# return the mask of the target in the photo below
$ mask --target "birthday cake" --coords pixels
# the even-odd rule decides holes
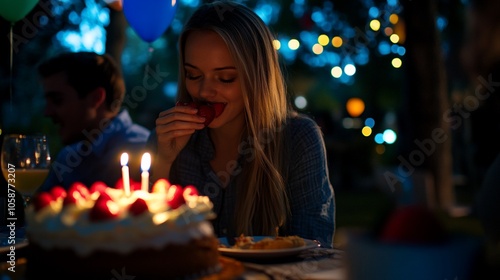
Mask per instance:
[[[154,184],[151,192],[140,190],[140,186],[126,189],[111,188],[98,181],[88,188],[80,183],[75,183],[66,191],[60,187],[55,187],[49,192],[38,193],[26,210],[27,233],[29,239],[27,273],[27,279],[176,279],[184,277],[195,277],[216,272],[219,268],[218,243],[209,220],[213,218],[212,205],[208,197],[199,196],[195,187],[172,185],[166,180],[160,179]]]

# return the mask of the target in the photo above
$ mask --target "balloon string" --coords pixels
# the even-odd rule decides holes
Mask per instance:
[[[13,29],[14,23],[12,22],[10,26],[10,32],[9,36],[10,42],[10,68],[9,87],[9,91],[10,105],[10,109],[12,113],[13,105],[13,93],[12,95],[13,87]]]
[[[154,48],[153,48],[151,43],[149,43],[148,48],[148,56],[146,64],[146,74],[148,71],[148,67],[150,66],[151,60],[153,56]]]

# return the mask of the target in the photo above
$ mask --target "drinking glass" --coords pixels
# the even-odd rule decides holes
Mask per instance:
[[[8,134],[4,136],[1,155],[1,167],[3,175],[9,184],[9,188],[13,187],[23,196],[25,207],[28,204],[31,197],[39,186],[42,184],[48,175],[51,159],[47,137],[42,134],[33,135],[15,134]]]

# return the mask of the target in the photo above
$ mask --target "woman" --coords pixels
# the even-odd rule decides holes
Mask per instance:
[[[328,177],[324,143],[318,126],[310,119],[293,112],[287,100],[286,91],[271,32],[264,23],[253,11],[242,5],[229,2],[214,2],[200,7],[191,17],[185,26],[179,41],[180,59],[178,105],[160,113],[156,123],[156,155],[152,172],[154,179],[167,178],[171,183],[185,185],[191,184],[197,186],[201,194],[209,196],[213,203],[217,217],[213,223],[217,236],[235,237],[241,235],[298,235],[304,238],[318,240],[326,247],[332,247],[334,231],[334,193]],[[210,121],[214,112],[217,117]]]

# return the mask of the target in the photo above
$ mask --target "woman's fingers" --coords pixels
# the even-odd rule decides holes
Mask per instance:
[[[197,110],[197,109],[191,107],[183,106],[175,106],[159,113],[159,117],[161,117],[170,114],[174,112],[180,112],[188,114],[196,114]]]
[[[173,109],[161,112],[159,116],[156,120],[156,125],[162,125],[167,124],[178,121],[186,122],[199,123],[204,123],[205,119],[205,118],[199,116],[192,112],[187,112],[179,111],[179,109],[173,110],[171,110]]]
[[[185,106],[176,106],[160,113],[156,121],[156,131],[158,135],[167,134],[167,139],[171,139],[174,137],[182,136],[194,133],[194,131],[204,128],[204,118],[196,115],[197,109]]]
[[[171,130],[162,130],[157,128],[156,131],[158,139],[158,140],[167,141],[183,136],[192,134],[197,130],[193,129]]]
[[[172,141],[172,140],[183,136],[187,136],[193,134],[196,130],[192,129],[194,130],[179,130],[171,131],[166,133],[158,134],[158,142],[164,143],[167,142]]]
[[[157,122],[156,129],[157,134],[166,133],[174,131],[191,130],[197,130],[205,128],[203,123],[199,123],[188,121],[173,121],[171,122],[167,122],[163,124],[161,122]]]

